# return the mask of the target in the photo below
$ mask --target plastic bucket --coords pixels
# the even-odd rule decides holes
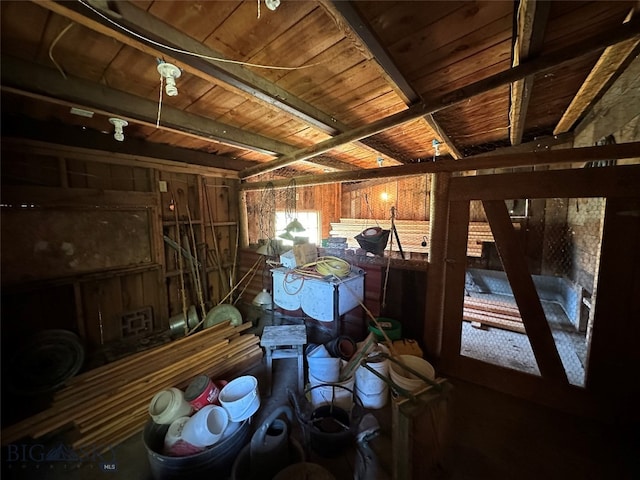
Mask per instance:
[[[428,384],[396,363],[391,361],[389,371],[391,380],[398,386],[410,392],[414,392],[428,385]],[[435,380],[435,371],[432,365],[425,360],[419,357],[411,355],[400,355],[396,358],[403,364],[419,373],[424,377]]]
[[[248,375],[236,378],[223,387],[220,392],[219,399],[220,405],[227,410],[230,420],[234,422],[242,421],[252,416],[258,409],[260,405],[260,399],[257,379],[252,376]]]
[[[168,456],[163,454],[164,439],[170,425],[158,425],[151,421],[145,427],[143,434],[143,441],[147,450],[151,473],[153,480],[176,480],[188,478],[225,478],[230,472],[234,461],[240,451],[247,443],[251,434],[249,421],[238,423],[229,424],[221,440],[213,446],[195,454],[180,457]]]
[[[225,409],[219,406],[212,405],[208,405],[192,415],[183,427],[182,436],[186,442],[197,447],[207,447],[213,445],[221,440],[229,422],[229,418]]]
[[[192,413],[192,406],[186,400],[182,391],[175,387],[161,391],[155,394],[150,403],[148,409],[150,415],[155,423],[165,425],[169,425],[179,417],[188,416]]]
[[[312,376],[320,382],[332,383],[338,381],[340,373],[341,363],[341,358],[325,357],[308,357],[307,359],[309,376]]]
[[[368,408],[377,409],[384,407],[388,399],[388,384],[362,365],[356,369],[355,376],[355,387],[358,395],[362,401],[364,407]],[[384,377],[388,377],[389,373],[389,360],[385,359],[377,362],[368,362],[367,366],[374,370]]]
[[[342,382],[336,382],[330,383],[324,382],[310,374],[309,381],[312,388],[310,388],[310,400],[313,408],[316,409],[324,405],[332,405],[337,406],[347,411],[350,410],[353,404],[353,391],[355,380],[353,375]]]

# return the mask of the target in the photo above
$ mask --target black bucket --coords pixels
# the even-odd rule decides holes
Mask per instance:
[[[325,347],[332,357],[341,358],[345,360],[349,360],[355,352],[357,347],[355,342],[350,336],[341,335],[324,344]]]
[[[160,425],[150,421],[146,424],[143,434],[143,439],[148,455],[152,477],[156,480],[167,480],[191,478],[226,478],[229,474],[236,456],[248,442],[250,438],[250,430],[249,419],[241,422],[237,429],[217,443],[202,452],[192,455],[181,457],[175,457],[162,455],[164,440],[169,425]]]

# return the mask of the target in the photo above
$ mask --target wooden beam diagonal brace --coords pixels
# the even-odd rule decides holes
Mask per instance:
[[[494,201],[483,201],[485,212],[492,231],[496,246],[515,299],[521,314],[522,320],[542,377],[563,384],[568,384],[567,376],[557,349],[539,297],[528,269],[527,264],[516,233],[511,221],[505,201],[492,200]]]
[[[240,177],[244,179],[279,168],[299,161],[308,159],[350,142],[362,139],[443,109],[496,88],[537,73],[543,72],[587,54],[602,50],[609,46],[640,35],[640,19],[633,19],[628,23],[579,42],[544,56],[538,57],[487,78],[453,91],[429,102],[421,102],[411,106],[408,109],[377,121],[340,134],[332,138],[269,162],[257,165],[240,172]]]

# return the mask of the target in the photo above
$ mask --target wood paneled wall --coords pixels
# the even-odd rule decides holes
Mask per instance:
[[[182,263],[187,303],[200,306],[199,289],[206,309],[216,304],[229,291],[234,268],[238,222],[237,181],[227,176],[204,176],[202,168],[190,173],[161,161],[151,166],[149,158],[141,162],[123,156],[35,142],[2,142],[2,257],[3,273],[2,282],[3,304],[12,318],[13,327],[3,323],[3,346],[18,343],[28,335],[43,329],[60,328],[75,331],[84,340],[89,355],[114,342],[168,331],[170,317],[182,312],[181,282],[176,250],[163,240],[165,236],[187,248],[203,267],[197,283],[186,260]],[[140,314],[148,327],[132,333],[123,326],[127,317]]]

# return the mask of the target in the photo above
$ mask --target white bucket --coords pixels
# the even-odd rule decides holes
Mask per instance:
[[[183,392],[177,388],[173,387],[159,392],[153,396],[148,408],[149,413],[155,423],[169,425],[178,418],[184,416],[189,416],[192,412],[192,406],[185,400]]]
[[[403,368],[395,362],[391,362],[389,370],[391,380],[398,386],[410,392],[414,392],[423,388],[428,385],[425,382]],[[412,355],[400,355],[396,358],[403,364],[419,373],[424,377],[435,380],[435,371],[432,365],[422,358]]]
[[[308,372],[309,376],[312,376],[322,382],[330,383],[337,382],[339,379],[341,364],[341,359],[330,357],[312,357],[307,357],[308,367]]]
[[[341,408],[348,412],[351,410],[353,403],[353,395],[355,379],[353,375],[342,382],[334,382],[330,383],[322,381],[310,374],[309,377],[310,386],[315,388],[310,388],[310,399],[314,410],[323,405],[333,405]]]
[[[193,415],[185,424],[182,431],[182,437],[188,443],[197,447],[208,447],[218,442],[222,437],[229,422],[229,418],[227,412],[224,408],[213,405],[207,405]]]
[[[355,386],[364,407],[374,409],[383,407],[387,403],[388,393],[388,384],[380,378],[363,366],[356,368],[355,377]],[[386,359],[376,362],[368,362],[367,365],[384,377],[388,377],[389,373],[389,361]]]
[[[389,388],[387,385],[382,391],[374,393],[365,393],[359,390],[356,385],[355,392],[365,408],[372,409],[380,409],[386,406],[388,402],[389,396]]]
[[[257,379],[252,376],[248,375],[239,377],[231,381],[221,389],[218,399],[222,407],[226,409],[232,422],[240,422],[252,416],[258,409],[260,405],[260,399]]]

